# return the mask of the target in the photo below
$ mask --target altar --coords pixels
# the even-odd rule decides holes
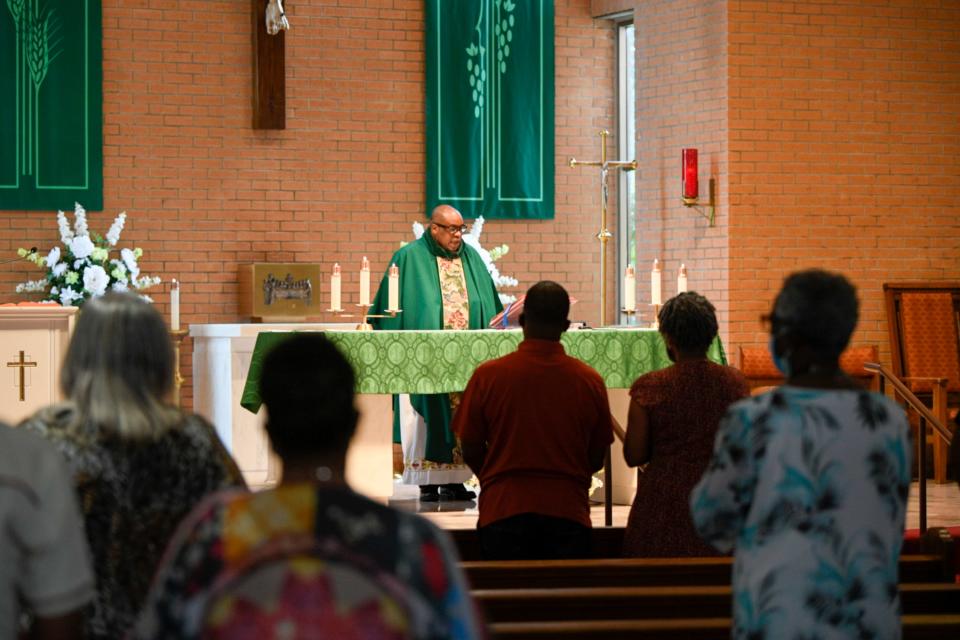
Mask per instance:
[[[392,416],[389,393],[440,393],[463,390],[478,364],[514,351],[523,337],[520,330],[438,331],[382,331],[362,332],[325,325],[299,325],[286,330],[265,325],[246,325],[260,329],[242,359],[250,364],[238,400],[249,418],[261,409],[258,384],[263,358],[270,347],[290,336],[295,331],[321,331],[343,351],[355,368],[361,421],[347,464],[348,479],[357,489],[373,496],[384,497],[392,494]],[[656,330],[632,328],[608,328],[604,329],[571,331],[564,334],[562,342],[568,354],[589,364],[601,374],[609,390],[611,407],[614,417],[625,427],[628,404],[627,389],[638,376],[670,365],[663,341]],[[635,491],[636,472],[624,465],[619,441],[615,442],[612,453],[614,502],[628,505]],[[707,354],[713,361],[725,363],[726,357],[721,342],[716,340]],[[244,436],[258,438],[265,445],[262,429],[258,435],[247,430]],[[232,443],[234,452],[250,443]],[[217,423],[218,431],[230,427]],[[242,456],[237,456],[243,469]]]

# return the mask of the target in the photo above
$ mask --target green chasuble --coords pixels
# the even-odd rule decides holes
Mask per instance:
[[[421,238],[403,247],[394,254],[390,263],[398,265],[400,278],[399,289],[399,302],[402,312],[395,317],[370,319],[375,328],[389,330],[443,330],[443,311],[437,257],[461,258],[469,303],[469,329],[486,328],[491,318],[503,309],[490,274],[477,251],[463,241],[458,254],[448,252],[434,242],[427,228]],[[452,463],[452,451],[455,445],[455,438],[450,429],[451,411],[448,394],[410,395],[412,407],[425,419],[428,431],[425,459],[442,463]],[[372,304],[371,314],[383,314],[388,304],[388,265]],[[394,396],[394,442],[400,442],[398,401]]]

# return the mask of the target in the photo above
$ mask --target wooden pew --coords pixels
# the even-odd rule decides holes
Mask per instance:
[[[613,620],[715,618],[729,617],[732,598],[731,586],[658,586],[654,587],[611,587],[475,590],[471,594],[485,614],[487,620],[491,623],[536,621]],[[900,585],[900,599],[904,614],[939,614],[960,612],[960,585],[948,583],[916,583]]]
[[[650,558],[520,561],[469,561],[460,563],[473,589],[489,590],[494,589],[582,587],[676,586],[693,585],[710,586],[730,584],[732,571],[732,557],[715,558]],[[942,556],[932,554],[900,556],[900,583],[917,583],[951,581],[952,577],[945,566]]]
[[[689,620],[635,620],[552,622],[518,622],[493,624],[490,628],[494,640],[543,640],[549,638],[565,640],[602,640],[618,638],[638,639],[728,640],[730,633],[730,618],[702,618]],[[903,640],[942,640],[960,637],[960,614],[939,614],[935,615],[902,615]]]

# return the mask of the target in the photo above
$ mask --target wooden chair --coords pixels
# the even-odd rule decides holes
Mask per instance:
[[[758,394],[784,383],[784,378],[774,364],[767,347],[739,347],[739,368],[746,378],[752,394]],[[858,381],[866,388],[874,390],[879,388],[877,374],[864,370],[863,365],[867,362],[877,362],[879,357],[877,345],[865,345],[863,346],[850,347],[841,355],[840,362],[841,368],[849,375]]]
[[[903,380],[913,393],[929,405],[934,416],[947,428],[951,427],[951,418],[960,404],[960,282],[908,282],[904,283],[885,283],[884,288],[891,352],[892,368],[895,375]],[[944,483],[947,479],[947,455],[949,442],[934,432],[932,439],[934,476],[935,483]]]

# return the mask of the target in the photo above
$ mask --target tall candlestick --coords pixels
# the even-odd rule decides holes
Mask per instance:
[[[658,259],[654,259],[653,268],[651,272],[651,304],[658,305],[662,305],[662,273],[660,264]]]
[[[623,283],[623,306],[626,311],[633,312],[636,308],[636,276],[634,267],[631,265],[626,267]]]
[[[180,329],[180,283],[175,279],[173,279],[170,297],[171,314],[170,325],[171,329],[175,331]]]
[[[362,259],[362,264],[360,272],[360,285],[359,304],[366,306],[370,305],[370,263],[365,255]]]
[[[685,264],[681,264],[677,280],[677,290],[678,294],[686,292],[688,287],[687,278],[687,272]]]
[[[399,311],[399,270],[396,264],[392,264],[389,270],[388,283],[388,311]]]
[[[330,306],[332,311],[342,311],[341,300],[341,268],[339,264],[335,263],[331,277],[331,302]]]

